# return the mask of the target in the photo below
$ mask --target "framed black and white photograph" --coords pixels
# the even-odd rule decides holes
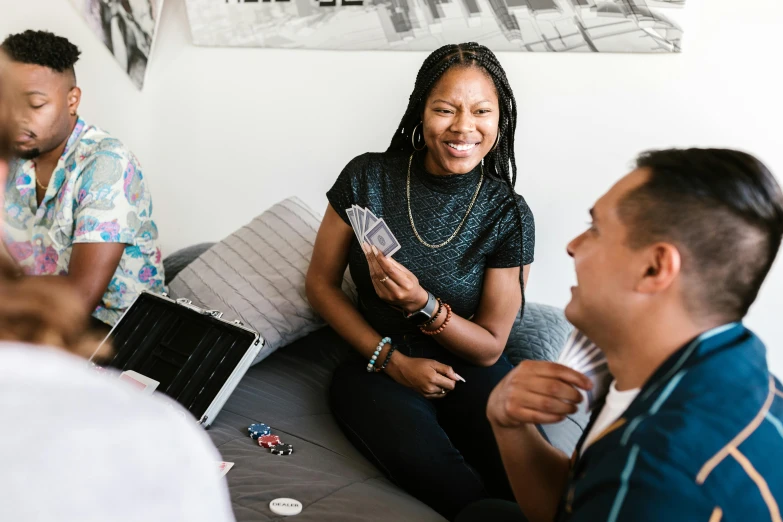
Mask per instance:
[[[106,46],[137,87],[141,90],[143,86],[148,62],[163,0],[70,0],[87,22],[90,28]]]
[[[194,44],[206,46],[238,46],[346,50],[405,50],[430,51],[448,43],[476,41],[496,51],[665,53],[680,52],[683,32],[681,20],[685,0],[186,0]]]

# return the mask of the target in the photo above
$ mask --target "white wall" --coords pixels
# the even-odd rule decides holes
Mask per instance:
[[[282,198],[296,194],[320,210],[326,206],[325,192],[349,158],[368,150],[384,150],[402,114],[424,53],[293,51],[254,49],[198,48],[191,46],[184,0],[166,0],[158,39],[143,94],[136,91],[66,0],[0,0],[0,35],[29,28],[46,28],[73,39],[85,52],[77,70],[84,95],[81,115],[123,139],[140,157],[154,193],[156,215],[166,253],[201,240],[217,240]],[[645,148],[677,146],[727,146],[746,149],[760,156],[783,180],[783,99],[781,95],[783,43],[783,1],[688,0],[685,52],[680,55],[501,54],[521,111],[516,146],[520,177],[517,187],[535,211],[537,226],[537,252],[529,289],[531,299],[557,305],[565,304],[573,277],[572,265],[564,250],[567,241],[582,229],[592,202],[626,171],[635,154]],[[783,375],[783,262],[778,261],[747,321],[768,342],[772,367]]]

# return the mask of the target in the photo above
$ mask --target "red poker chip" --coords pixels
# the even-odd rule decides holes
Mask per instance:
[[[263,447],[267,448],[271,448],[281,443],[279,436],[275,435],[266,435],[258,438],[258,444]]]

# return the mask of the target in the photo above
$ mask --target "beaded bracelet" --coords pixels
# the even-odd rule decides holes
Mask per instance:
[[[390,344],[392,340],[388,337],[384,337],[379,343],[374,352],[366,368],[367,372],[372,372],[377,359],[385,344]]]
[[[381,367],[380,368],[376,368],[375,372],[380,372],[385,370],[390,360],[393,353],[396,349],[392,344],[388,353]]]
[[[422,327],[420,329],[425,335],[434,336],[439,334],[443,332],[449,323],[452,316],[452,311],[451,307],[446,302],[441,305],[446,308],[447,312],[446,318],[443,324],[437,329],[433,331],[429,331]]]
[[[420,326],[420,327],[425,328],[427,328],[436,322],[443,308],[443,304],[440,298],[437,298],[438,307],[435,314],[428,321],[421,325]]]

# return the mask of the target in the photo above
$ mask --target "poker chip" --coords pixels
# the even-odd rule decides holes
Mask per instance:
[[[261,447],[270,448],[277,445],[281,444],[280,438],[276,435],[264,435],[258,438],[258,443]]]
[[[257,440],[259,437],[271,434],[271,429],[268,425],[261,423],[254,423],[249,426],[248,431],[249,435],[253,440]]]
[[[270,502],[269,509],[275,514],[286,516],[293,516],[301,513],[303,506],[301,502],[297,500],[289,498],[279,498]]]
[[[291,455],[293,452],[293,446],[289,444],[280,444],[270,448],[270,453],[278,455]]]
[[[256,440],[262,436],[268,435],[270,433],[258,432],[252,432],[251,431],[250,436],[253,440]]]

